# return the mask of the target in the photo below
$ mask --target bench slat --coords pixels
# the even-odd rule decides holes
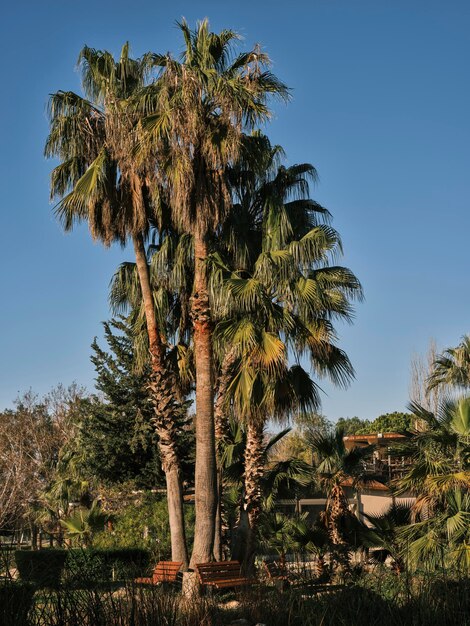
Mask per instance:
[[[156,565],[152,573],[152,578],[138,578],[135,582],[142,584],[158,584],[164,582],[176,582],[178,573],[182,565],[182,562],[159,561]]]
[[[196,564],[196,568],[201,584],[203,585],[218,588],[226,588],[254,584],[255,580],[242,575],[240,562],[236,561],[223,561],[219,562],[213,562],[200,564]]]

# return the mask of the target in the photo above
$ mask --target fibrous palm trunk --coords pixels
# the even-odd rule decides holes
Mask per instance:
[[[335,483],[331,488],[329,494],[326,508],[328,529],[331,540],[335,545],[340,546],[345,544],[345,543],[340,530],[341,520],[345,518],[349,513],[348,502],[345,494],[340,484]]]
[[[194,238],[195,269],[193,294],[191,300],[191,312],[194,334],[194,345],[196,376],[196,418],[195,422],[196,448],[195,479],[195,536],[190,566],[212,560],[214,544],[217,501],[216,454],[215,445],[213,373],[212,340],[212,327],[207,278],[206,264],[208,252],[203,236],[196,234]]]
[[[325,563],[323,554],[317,554],[314,564],[314,571],[317,578],[322,578],[325,572]]]
[[[154,408],[154,415],[153,422],[158,436],[161,461],[166,480],[172,557],[173,561],[182,562],[185,570],[188,566],[188,554],[184,521],[183,496],[180,461],[177,451],[177,430],[175,422],[175,411],[177,407],[175,400],[175,380],[173,372],[165,366],[163,348],[157,325],[147,260],[143,241],[141,237],[134,237],[134,246],[137,268],[145,311],[151,360],[151,379],[149,387]]]
[[[264,468],[264,445],[263,436],[264,426],[263,421],[254,419],[249,421],[247,427],[247,433],[245,453],[245,466],[244,485],[245,489],[243,505],[248,517],[248,533],[244,558],[245,569],[250,570],[252,563],[252,559],[254,554],[256,537],[262,502],[261,484]]]
[[[214,409],[215,434],[218,451],[217,456],[217,499],[216,522],[214,542],[214,558],[218,561],[222,560],[223,552],[223,534],[222,530],[223,520],[223,508],[222,504],[223,488],[223,471],[220,447],[222,442],[228,434],[229,425],[227,415],[227,395],[230,384],[232,380],[232,368],[235,361],[236,353],[232,347],[225,355],[223,360],[220,374],[218,378],[216,387],[217,391],[217,397]]]

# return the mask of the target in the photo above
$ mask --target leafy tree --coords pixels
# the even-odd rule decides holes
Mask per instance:
[[[363,428],[368,429],[370,423],[368,420],[364,420],[356,416],[350,418],[345,418],[341,417],[337,420],[336,424],[336,428],[344,433],[344,435],[351,435],[359,433]]]
[[[360,419],[359,417],[347,418],[339,418],[336,424],[337,428],[343,430],[345,435],[364,434],[371,434],[397,432],[406,431],[412,428],[413,417],[411,413],[396,412],[381,415],[372,421]]]
[[[81,414],[81,404],[84,393],[83,389],[74,384],[67,388],[59,385],[43,398],[38,397],[30,391],[17,398],[15,409],[0,413],[0,529],[13,530],[19,527],[30,526],[34,545],[37,538],[37,526],[41,525],[47,532],[53,532],[58,518],[60,506],[57,501],[49,502],[47,494],[54,484],[61,448],[76,435],[75,424]]]
[[[171,556],[171,547],[167,500],[161,496],[147,491],[123,502],[109,503],[112,513],[112,533],[108,530],[94,534],[92,547],[101,548],[112,548],[133,547],[150,549],[154,554],[155,560],[168,560]],[[189,540],[192,540],[194,532],[194,510],[192,506],[187,506],[185,512],[186,530]]]
[[[369,433],[384,433],[408,431],[413,427],[413,417],[411,413],[396,412],[381,415],[371,422]],[[360,434],[365,434],[365,428],[364,428],[357,432]]]

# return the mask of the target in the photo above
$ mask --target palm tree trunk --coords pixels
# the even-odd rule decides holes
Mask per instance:
[[[225,354],[222,364],[220,375],[217,382],[217,397],[214,410],[215,431],[216,443],[218,448],[217,453],[217,499],[216,522],[214,542],[214,558],[218,561],[222,560],[223,552],[223,539],[222,535],[223,513],[222,499],[223,493],[223,469],[220,457],[220,445],[228,431],[228,424],[226,403],[228,390],[232,379],[231,370],[235,360],[236,353],[233,348]]]
[[[175,382],[173,373],[164,366],[164,350],[158,330],[150,281],[147,258],[142,237],[138,236],[133,239],[138,274],[141,288],[145,311],[151,359],[151,379],[149,387],[154,408],[154,424],[159,440],[159,447],[162,466],[166,478],[167,494],[172,556],[173,561],[183,562],[184,569],[188,567],[188,554],[184,521],[183,494],[181,475],[181,468],[176,446],[177,436],[175,421]]]
[[[194,333],[194,345],[196,376],[196,418],[195,423],[196,441],[195,488],[195,536],[190,566],[212,560],[214,544],[217,502],[216,454],[215,445],[213,376],[212,339],[212,328],[208,290],[206,264],[208,254],[206,241],[197,233],[194,238],[195,269],[193,294],[191,300],[191,311]]]
[[[332,487],[328,496],[327,509],[327,516],[329,533],[332,541],[334,544],[340,546],[346,544],[340,532],[340,524],[342,519],[349,514],[348,502],[344,492],[340,485],[335,483]]]
[[[325,565],[324,556],[321,554],[317,554],[314,564],[314,572],[317,578],[321,578],[324,575],[325,571]]]
[[[247,512],[249,525],[246,549],[246,553],[244,559],[245,567],[248,571],[252,564],[252,559],[254,554],[256,537],[262,502],[261,483],[264,467],[263,454],[264,450],[263,439],[264,424],[262,420],[250,420],[247,427],[247,434],[245,454],[245,474],[244,478],[245,488],[245,492],[244,507]]]

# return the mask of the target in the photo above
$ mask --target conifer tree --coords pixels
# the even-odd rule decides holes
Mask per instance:
[[[97,372],[96,387],[100,395],[88,400],[89,408],[82,422],[80,438],[88,471],[99,480],[113,484],[134,480],[138,487],[164,487],[164,478],[159,457],[156,432],[151,423],[154,412],[148,389],[149,365],[135,370],[132,330],[124,317],[103,323],[107,350],[100,347],[96,339],[92,343],[93,354],[91,358]],[[191,433],[185,428],[186,414],[185,410],[180,420],[181,435],[180,440],[187,450],[190,445]],[[183,471],[187,480],[191,479],[191,454]]]

